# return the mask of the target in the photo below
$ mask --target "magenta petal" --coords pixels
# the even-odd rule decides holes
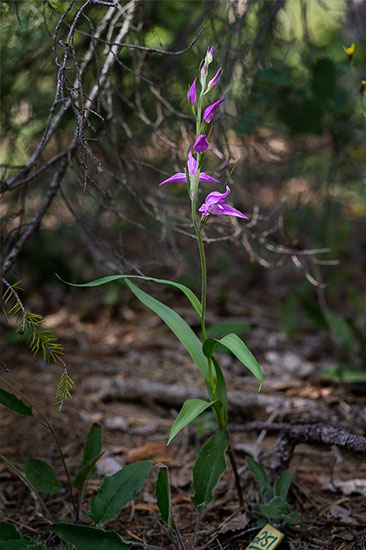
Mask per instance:
[[[188,171],[190,176],[193,175],[195,175],[197,170],[197,162],[194,158],[191,149],[188,154],[188,160],[187,165],[188,163]]]
[[[201,172],[199,178],[199,182],[212,182],[219,183],[219,180],[217,180],[213,178],[205,173]]]
[[[192,85],[191,86],[188,93],[188,97],[187,95],[189,101],[192,105],[196,103],[197,98],[196,89],[195,89],[197,78],[195,78]]]
[[[225,204],[225,205],[222,206],[222,210],[217,208],[214,214],[219,215],[226,215],[239,217],[247,219],[250,219],[242,213],[236,209],[232,207]]]
[[[186,183],[187,181],[186,174],[184,173],[177,173],[160,183],[159,185],[166,184],[164,183],[177,182]]]
[[[225,201],[222,201],[230,192],[230,189],[227,185],[225,193],[221,193],[217,191],[211,192],[206,198],[205,203],[207,207],[211,207],[216,204],[220,204],[221,201],[225,204]]]

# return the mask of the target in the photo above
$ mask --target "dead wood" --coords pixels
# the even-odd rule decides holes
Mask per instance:
[[[188,399],[206,399],[207,395],[204,388],[176,383],[170,384],[146,380],[135,380],[123,378],[111,378],[91,377],[83,383],[83,388],[94,400],[136,400],[148,402],[154,401],[158,403],[176,408],[180,408],[184,401]],[[229,410],[232,415],[241,415],[251,409],[260,408],[269,413],[276,411],[283,413],[307,410],[311,411],[314,418],[325,413],[321,403],[314,405],[314,400],[284,395],[272,395],[263,393],[239,391],[233,391],[228,393]]]
[[[263,430],[263,429],[274,432],[280,431],[276,449],[272,458],[271,467],[274,476],[279,474],[288,467],[290,461],[296,445],[300,443],[321,443],[327,445],[334,445],[358,453],[366,453],[366,437],[354,433],[342,428],[323,423],[305,424],[297,424],[293,425],[289,424],[281,423],[268,424],[264,422],[255,422],[242,427],[245,430]]]

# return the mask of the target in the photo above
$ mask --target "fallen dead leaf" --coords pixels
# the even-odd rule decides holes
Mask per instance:
[[[148,459],[152,459],[157,462],[161,462],[165,464],[173,464],[174,460],[171,454],[171,451],[167,448],[165,440],[160,442],[148,442],[144,445],[131,450],[128,452],[127,457],[130,461],[135,462]]]

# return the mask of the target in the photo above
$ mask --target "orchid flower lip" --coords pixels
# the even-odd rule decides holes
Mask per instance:
[[[205,201],[199,209],[203,216],[209,216],[210,214],[217,215],[226,215],[244,218],[249,219],[244,214],[233,207],[229,206],[224,199],[230,193],[230,189],[227,185],[225,193],[221,193],[217,191],[212,192],[207,196]]]

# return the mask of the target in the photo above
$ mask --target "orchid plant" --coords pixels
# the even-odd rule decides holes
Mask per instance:
[[[175,334],[186,349],[203,377],[206,384],[209,399],[188,399],[183,405],[172,426],[167,444],[185,427],[207,409],[212,408],[216,418],[218,430],[202,447],[193,470],[193,487],[195,494],[191,499],[199,514],[212,501],[214,489],[221,475],[226,468],[225,454],[227,453],[233,468],[240,506],[243,502],[239,476],[233,451],[230,445],[230,437],[227,424],[228,420],[228,403],[225,379],[215,354],[218,347],[222,345],[229,349],[233,354],[258,380],[260,390],[263,379],[261,370],[256,360],[240,337],[232,332],[220,339],[208,337],[206,323],[207,269],[204,242],[204,228],[211,218],[222,215],[233,216],[247,220],[247,216],[226,202],[230,189],[226,182],[219,191],[215,190],[209,193],[203,203],[198,208],[199,187],[201,183],[219,184],[219,181],[203,171],[203,165],[206,153],[210,145],[211,125],[220,106],[225,101],[224,97],[205,107],[206,97],[217,87],[222,71],[221,66],[209,81],[210,66],[213,60],[213,46],[207,52],[199,67],[199,73],[189,88],[187,96],[189,106],[195,121],[196,134],[192,145],[188,151],[186,165],[183,170],[164,180],[160,185],[171,183],[186,183],[190,203],[193,226],[198,245],[201,268],[201,294],[200,299],[185,285],[168,280],[124,274],[108,276],[79,286],[91,287],[122,279],[138,299],[158,315]],[[183,318],[172,309],[143,291],[131,281],[132,278],[152,281],[173,286],[184,293],[199,316],[202,334],[202,340],[197,336]],[[159,495],[165,491],[160,486]],[[197,91],[199,81],[200,91]]]

